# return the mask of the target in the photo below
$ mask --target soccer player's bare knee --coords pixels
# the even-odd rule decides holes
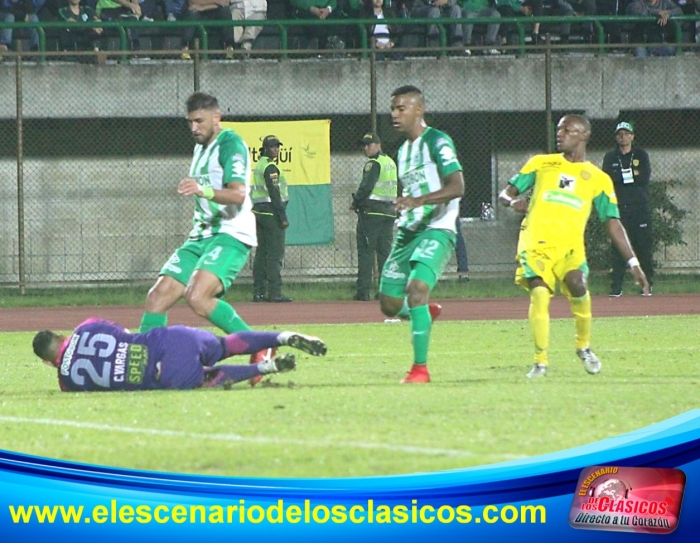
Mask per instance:
[[[164,313],[179,299],[183,296],[184,286],[179,282],[168,276],[160,276],[152,288],[149,290],[146,301],[146,310],[150,312]]]
[[[429,286],[422,281],[417,280],[413,280],[408,284],[407,291],[408,307],[416,307],[428,304],[430,290]]]
[[[187,303],[198,315],[206,318],[212,311],[216,303],[215,295],[211,293],[207,290],[196,285],[188,285],[185,291],[185,299]]]
[[[581,297],[585,295],[587,291],[587,286],[585,276],[580,272],[571,272],[565,276],[565,282],[570,294],[573,298],[577,298]]]
[[[380,308],[382,312],[385,316],[392,317],[397,315],[401,309],[403,305],[403,299],[380,295]]]
[[[538,287],[542,287],[546,288],[551,291],[548,286],[545,282],[541,277],[533,277],[535,278],[530,278],[528,281],[529,290],[531,291],[536,288]]]

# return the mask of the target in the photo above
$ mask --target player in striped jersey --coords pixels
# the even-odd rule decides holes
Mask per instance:
[[[408,374],[400,383],[430,383],[427,361],[432,320],[437,316],[439,306],[429,303],[429,296],[454,251],[459,202],[464,193],[464,179],[453,142],[447,134],[426,125],[424,118],[424,100],[422,92],[414,86],[403,86],[392,93],[391,114],[394,128],[406,134],[407,138],[398,151],[397,159],[398,175],[402,188],[402,196],[396,199],[396,209],[400,214],[399,229],[390,254],[382,270],[380,286],[381,311],[386,315],[410,319],[414,357],[413,364]]]
[[[188,176],[181,180],[177,189],[179,194],[193,198],[195,207],[192,228],[187,241],[176,250],[160,271],[158,279],[148,294],[145,310],[139,331],[143,333],[167,324],[167,312],[182,296],[195,312],[229,334],[250,329],[230,305],[220,298],[230,286],[247,261],[251,247],[257,244],[255,223],[250,196],[251,169],[247,145],[238,134],[229,129],[222,129],[219,105],[216,97],[197,91],[187,98],[187,121],[196,143]]]

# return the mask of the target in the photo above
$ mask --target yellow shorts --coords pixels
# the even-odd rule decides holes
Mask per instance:
[[[517,256],[519,266],[516,272],[515,283],[529,290],[529,279],[540,277],[554,294],[558,282],[563,295],[570,296],[563,279],[569,271],[580,270],[586,277],[589,272],[584,247],[567,247],[563,248],[551,247],[538,247],[521,249]]]

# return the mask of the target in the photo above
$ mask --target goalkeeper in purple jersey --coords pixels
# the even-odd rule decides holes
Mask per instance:
[[[184,326],[161,327],[146,333],[132,333],[113,322],[93,318],[82,322],[68,337],[47,330],[37,333],[33,341],[33,352],[48,365],[57,368],[60,388],[64,391],[96,391],[174,389],[191,389],[201,387],[228,387],[234,383],[262,375],[293,370],[297,366],[294,355],[289,353],[254,364],[236,365],[215,365],[220,361],[235,355],[253,353],[266,349],[286,345],[316,356],[326,355],[326,346],[320,339],[293,332],[272,332],[244,331],[221,337],[207,331]]]

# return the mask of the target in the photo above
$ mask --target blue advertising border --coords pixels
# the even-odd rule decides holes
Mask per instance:
[[[140,471],[76,463],[0,451],[0,528],[4,541],[44,541],[57,538],[82,537],[99,538],[100,543],[112,541],[190,541],[194,536],[209,541],[253,540],[260,541],[359,541],[367,542],[399,538],[403,541],[444,541],[453,540],[488,541],[535,541],[563,537],[570,541],[621,541],[627,538],[664,537],[666,541],[695,541],[700,530],[700,516],[695,514],[700,498],[697,481],[700,474],[700,410],[693,410],[654,425],[599,442],[546,455],[485,466],[439,472],[379,477],[323,479],[283,479],[216,477]],[[581,470],[592,465],[679,468],[686,474],[687,484],[678,528],[668,536],[577,530],[568,525],[568,514]],[[44,521],[14,522],[9,507],[36,505],[83,506],[87,512],[99,504],[105,507],[146,504],[152,508],[158,505],[229,505],[264,508],[283,502],[285,507],[296,505],[301,510],[321,506],[319,521],[274,522],[195,523],[118,521],[113,515],[101,524],[87,520],[77,524]],[[430,505],[432,522],[389,522],[378,511],[404,504],[408,511]],[[373,515],[360,515],[361,522],[331,522],[322,512],[341,505],[346,511],[355,505],[373,509]],[[470,506],[472,519],[468,523],[436,521],[434,511],[443,506],[455,507]],[[531,523],[516,515],[522,506],[544,506],[546,522]],[[485,506],[508,507],[506,518],[493,523],[481,522]]]

